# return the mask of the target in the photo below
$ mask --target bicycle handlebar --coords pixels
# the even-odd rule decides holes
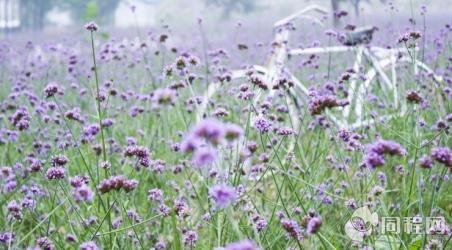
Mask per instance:
[[[300,17],[304,14],[310,11],[314,11],[318,12],[322,14],[327,14],[328,12],[324,7],[317,5],[311,5],[287,17],[276,22],[274,25],[275,28],[282,26],[293,20],[294,20]],[[310,17],[309,15],[309,19],[312,19],[317,22],[320,22],[318,18]]]

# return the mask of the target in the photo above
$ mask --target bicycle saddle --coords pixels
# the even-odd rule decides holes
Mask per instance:
[[[355,29],[354,31],[348,32],[347,31],[345,39],[343,42],[344,45],[349,46],[355,46],[361,44],[367,44],[371,42],[373,33],[375,30],[375,28],[370,26],[366,26]]]

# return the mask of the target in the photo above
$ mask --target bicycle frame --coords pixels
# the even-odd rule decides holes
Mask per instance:
[[[353,93],[348,95],[349,103],[356,101],[354,113],[357,118],[357,122],[349,124],[345,121],[351,114],[350,105],[345,107],[337,108],[343,110],[343,119],[338,119],[327,110],[326,114],[331,120],[339,126],[346,127],[359,127],[374,121],[363,121],[363,102],[362,97],[369,86],[372,79],[379,75],[383,81],[382,86],[386,92],[392,91],[393,95],[393,101],[396,108],[398,107],[397,76],[396,66],[398,62],[407,62],[411,61],[413,65],[414,74],[418,74],[419,68],[432,75],[434,80],[438,82],[442,81],[441,77],[436,75],[428,66],[414,58],[409,54],[407,48],[395,48],[389,49],[373,46],[358,45],[354,46],[317,47],[302,49],[289,49],[288,44],[290,30],[284,27],[293,20],[300,18],[310,19],[317,23],[321,23],[317,18],[307,15],[308,12],[313,11],[323,14],[329,13],[323,8],[316,5],[311,5],[275,23],[274,27],[276,31],[274,39],[274,49],[265,66],[256,65],[252,65],[249,69],[232,71],[232,78],[234,79],[246,77],[250,71],[263,75],[266,82],[273,86],[278,79],[284,74],[290,78],[294,83],[296,89],[290,89],[288,90],[293,100],[289,101],[289,114],[293,117],[297,117],[297,95],[296,91],[299,90],[303,94],[308,96],[308,87],[304,84],[285,68],[286,59],[290,56],[295,56],[330,53],[346,53],[355,52],[356,54],[353,70],[358,73],[364,57],[371,63],[371,68],[367,71],[366,78],[368,79],[359,85],[355,76],[352,78],[349,84]],[[200,120],[207,106],[207,102],[219,88],[218,84],[210,84],[204,96],[206,101],[201,106],[197,119]],[[254,105],[261,99],[262,92],[259,90],[254,99]],[[384,72],[384,68],[391,66],[391,78]],[[298,120],[297,118],[292,120],[294,129],[298,129]],[[268,93],[268,97],[273,97],[275,91],[271,86]],[[415,51],[420,50],[415,47]]]
[[[281,30],[275,33],[274,42],[274,50],[264,66],[258,65],[253,65],[246,69],[231,71],[232,79],[245,78],[251,73],[263,75],[266,82],[271,84],[266,97],[273,97],[275,93],[273,87],[277,80],[282,76],[288,77],[294,83],[294,87],[287,89],[286,99],[289,112],[289,117],[293,130],[297,133],[301,130],[299,114],[301,114],[301,108],[298,104],[299,98],[297,91],[302,95],[309,96],[309,88],[293,75],[285,66],[288,56],[320,54],[331,53],[345,53],[356,52],[356,59],[353,66],[354,71],[358,73],[364,56],[371,62],[371,68],[367,71],[366,80],[358,85],[356,77],[353,77],[350,83],[352,90],[357,88],[358,94],[349,94],[349,101],[353,98],[362,96],[373,80],[377,75],[381,75],[384,83],[388,89],[393,90],[393,101],[397,104],[398,98],[397,85],[396,66],[398,62],[413,62],[415,75],[419,68],[433,75],[433,79],[438,82],[442,81],[441,77],[435,75],[431,69],[423,63],[418,61],[414,58],[407,57],[408,52],[406,48],[399,48],[387,49],[373,46],[369,47],[361,45],[353,46],[341,46],[300,49],[291,49],[287,46],[290,33],[288,29],[280,29],[289,22],[297,18],[307,18],[319,23],[318,19],[304,14],[310,11],[316,11],[324,14],[328,12],[321,7],[314,5],[306,8],[294,14],[275,23],[274,27]],[[328,110],[325,113],[328,118],[339,127],[346,128],[353,128],[360,127],[374,123],[376,119],[363,120],[362,109],[362,100],[358,99],[358,104],[353,111],[358,118],[357,122],[350,124],[345,120],[352,112],[349,106],[337,109],[343,109],[343,116],[339,119]],[[198,107],[197,117],[196,118],[198,122],[204,118],[204,114],[210,99],[221,86],[221,83],[210,83],[204,95],[204,100]],[[252,104],[256,105],[261,99],[262,91],[257,91]],[[292,152],[295,146],[295,140],[292,140],[286,148],[286,152]],[[385,73],[383,69],[389,66],[391,67],[391,78]],[[250,162],[248,161],[244,164],[244,168],[250,167]],[[398,57],[401,53],[402,57]]]

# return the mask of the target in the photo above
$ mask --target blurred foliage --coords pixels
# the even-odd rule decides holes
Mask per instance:
[[[74,22],[79,23],[83,23],[94,19],[97,22],[106,24],[114,21],[114,14],[121,0],[92,0],[88,1],[80,0],[21,0],[21,14],[22,28],[29,29],[39,29],[43,28],[46,14],[54,8],[56,8],[62,11],[69,11]]]
[[[44,21],[45,15],[53,6],[53,1],[45,0],[21,0],[20,10],[22,27],[23,28],[41,29],[44,25]]]
[[[95,1],[90,1],[86,7],[85,16],[85,20],[92,20],[97,18],[98,14],[98,9],[97,5]]]
[[[108,23],[112,22],[114,17],[114,13],[118,6],[121,0],[92,0],[88,1],[72,0],[46,0],[54,3],[54,6],[64,10],[70,11],[72,17],[75,22],[84,22],[94,20],[100,23]]]

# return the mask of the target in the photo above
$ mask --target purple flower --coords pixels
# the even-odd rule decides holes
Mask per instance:
[[[10,119],[11,123],[18,129],[21,131],[23,130],[27,130],[29,127],[31,118],[30,117],[28,110],[24,107],[19,107]]]
[[[98,30],[98,25],[94,22],[92,21],[86,24],[85,25],[84,27],[89,31],[94,32]]]
[[[258,130],[261,134],[267,133],[271,130],[272,126],[271,122],[270,122],[262,116],[259,116],[255,118],[254,123],[254,128]]]
[[[408,31],[400,35],[398,39],[398,43],[406,43],[411,40],[413,42],[420,38],[421,38],[421,33],[417,31]],[[413,46],[410,44],[408,44],[408,47]]]
[[[243,135],[243,129],[239,126],[235,124],[226,124],[224,127],[225,132],[225,136],[226,140],[231,141],[235,140],[239,138]]]
[[[358,206],[355,200],[353,199],[349,199],[351,200],[347,200],[345,203],[345,204],[348,208],[352,210],[355,210],[359,207]]]
[[[268,88],[268,84],[267,84],[262,76],[257,74],[252,74],[249,78],[250,82],[254,85],[264,90],[267,90]]]
[[[21,211],[21,207],[19,205],[16,200],[14,200],[10,201],[7,205],[7,208],[9,212],[19,212]]]
[[[281,127],[277,129],[277,134],[279,135],[286,136],[294,134],[294,132],[292,128],[286,127]]]
[[[91,202],[93,199],[94,195],[91,189],[86,185],[81,185],[83,186],[74,189],[73,194],[74,200],[77,202]]]
[[[81,114],[80,113],[80,109],[78,108],[74,108],[70,110],[69,110],[64,113],[64,115],[67,119],[77,121],[81,123],[84,123],[84,120]]]
[[[97,124],[92,124],[85,126],[83,129],[84,136],[89,139],[93,138],[96,135],[100,132],[100,126]]]
[[[368,151],[377,153],[378,154],[383,154],[396,155],[403,156],[407,153],[405,149],[399,144],[393,141],[383,140],[382,141],[381,139],[368,146]]]
[[[200,147],[204,144],[205,145],[204,141],[216,147],[225,140],[229,142],[239,138],[243,133],[242,128],[234,124],[224,124],[218,120],[209,118],[201,121],[196,125],[182,142],[181,141],[180,148],[185,153],[194,152],[195,154],[193,160],[197,165],[202,164],[207,161],[210,161],[216,158],[216,153],[212,152],[207,152],[210,150]]]
[[[103,129],[105,127],[109,127],[113,126],[114,122],[114,120],[109,118],[106,119],[102,121],[102,125]]]
[[[118,190],[123,189],[127,192],[129,192],[133,190],[137,187],[138,183],[138,181],[134,180],[128,180],[123,176],[113,176],[108,179],[105,179],[101,181],[97,187],[97,188],[101,194],[106,193],[113,190]]]
[[[48,84],[44,89],[44,91],[46,98],[49,98],[53,96],[57,93],[59,89],[58,90],[58,85],[56,83],[52,82]]]
[[[203,138],[207,141],[215,145],[216,145],[220,142],[224,135],[224,126],[222,123],[215,119],[205,119],[200,122],[193,128],[192,135],[196,138]]]
[[[238,242],[234,242],[229,244],[225,246],[225,250],[258,250],[259,248],[251,241],[247,239]]]
[[[127,217],[133,221],[137,223],[141,221],[141,217],[139,215],[135,210],[131,209],[127,210]]]
[[[384,165],[385,161],[383,156],[374,152],[370,152],[366,154],[364,158],[365,165],[373,169],[379,166],[380,166]]]
[[[431,153],[431,157],[438,162],[443,164],[447,167],[452,168],[452,150],[446,147],[437,147],[439,148],[434,148]]]
[[[185,233],[183,237],[184,244],[187,246],[193,247],[197,241],[198,239],[198,234],[194,231],[190,230]]]
[[[418,104],[423,102],[424,100],[417,91],[413,90],[409,90],[408,92],[407,90],[406,97],[407,101],[411,103],[415,103]]]
[[[329,108],[338,107],[342,107],[347,105],[350,103],[346,100],[340,100],[335,97],[335,96],[327,94],[328,95],[321,95],[315,94],[309,101],[308,105],[308,109],[311,115],[318,115],[322,113],[325,109]]]
[[[129,157],[132,156],[136,156],[139,158],[145,158],[149,157],[149,152],[147,148],[140,146],[130,146],[128,147],[127,147],[125,152],[125,156]]]
[[[166,244],[164,243],[166,242],[160,241],[159,241],[155,243],[154,248],[157,250],[162,250],[167,248]]]
[[[236,192],[235,188],[224,185],[218,185],[211,187],[209,190],[209,196],[213,199],[215,203],[217,208],[224,208],[226,207],[233,202],[236,198]]]
[[[307,233],[311,234],[315,234],[319,229],[322,223],[322,219],[318,217],[314,217],[310,219],[307,225]]]
[[[134,190],[137,186],[139,182],[137,180],[131,179],[133,180],[125,180],[123,183],[123,187],[122,187],[125,191],[126,192],[130,192]]]
[[[267,226],[267,221],[264,219],[263,218],[259,219],[256,223],[256,228],[257,232],[262,232]]]
[[[334,14],[336,16],[334,17],[340,18],[348,15],[348,12],[344,10],[336,10]]]
[[[80,245],[80,250],[99,250],[100,248],[92,241],[87,241],[89,242],[85,242],[81,244]]]
[[[191,136],[182,141],[180,147],[183,152],[187,153],[194,152],[201,143],[199,139],[195,138],[192,136]]]
[[[12,215],[15,219],[20,220],[22,219],[22,209],[20,205],[18,204],[16,200],[11,200],[7,205],[8,212]]]
[[[66,165],[69,161],[69,160],[66,156],[62,155],[61,155],[52,156],[52,157],[50,162],[52,167],[62,167]]]
[[[1,232],[0,235],[0,243],[2,243],[6,245],[7,244],[8,244],[12,243],[15,238],[15,234],[11,232]]]
[[[14,180],[10,180],[6,182],[3,188],[5,192],[5,193],[9,193],[13,191],[17,186],[17,182]]]
[[[75,235],[71,234],[67,234],[66,237],[66,241],[71,242],[77,242],[77,239]]]
[[[70,179],[70,183],[72,187],[77,188],[81,187],[89,182],[89,177],[83,176],[75,176],[71,178]]]
[[[403,156],[407,154],[406,150],[399,144],[395,142],[391,141],[383,140],[380,139],[375,142],[367,146],[367,151],[364,160],[365,164],[370,168],[375,168],[384,165],[385,161],[384,156],[385,154],[392,155],[396,155]]]
[[[431,157],[427,156],[424,156],[419,159],[419,163],[420,167],[429,169],[432,168],[433,164],[433,161]]]
[[[51,167],[47,170],[46,175],[47,179],[51,180],[58,179],[63,179],[65,176],[65,169],[62,167]]]
[[[225,109],[221,107],[217,108],[213,113],[213,115],[216,117],[222,117],[229,116],[229,112]]]
[[[287,233],[288,237],[290,237],[296,240],[300,240],[302,237],[302,233],[301,229],[298,224],[295,220],[285,219],[281,219],[281,223],[283,228]]]
[[[165,205],[166,204],[161,204],[159,207],[159,211],[162,215],[163,217],[167,217],[170,213],[170,208]]]
[[[161,202],[163,198],[163,193],[160,189],[156,188],[149,190],[148,193],[148,198],[150,201],[154,201]]]
[[[36,201],[34,200],[30,197],[24,197],[21,203],[21,205],[23,208],[27,208],[31,210],[35,209],[36,205]]]
[[[204,147],[195,151],[192,161],[193,161],[193,164],[200,167],[210,165],[217,159],[217,154],[213,149],[209,149],[209,148]]]
[[[157,89],[152,95],[152,101],[156,106],[161,105],[171,105],[175,104],[176,96],[176,91],[171,89],[165,88],[163,89]]]
[[[54,244],[49,238],[45,237],[38,238],[36,242],[40,248],[44,250],[53,250],[55,249],[55,245]]]
[[[107,170],[111,168],[111,163],[110,163],[107,161],[104,161],[100,162],[99,166],[103,169],[106,169]]]
[[[378,196],[382,194],[385,190],[383,187],[376,185],[378,186],[373,187],[370,193],[374,196]]]
[[[125,151],[124,155],[127,157],[130,157],[135,156],[138,158],[140,165],[146,168],[150,166],[149,152],[147,148],[140,146],[128,146]]]

